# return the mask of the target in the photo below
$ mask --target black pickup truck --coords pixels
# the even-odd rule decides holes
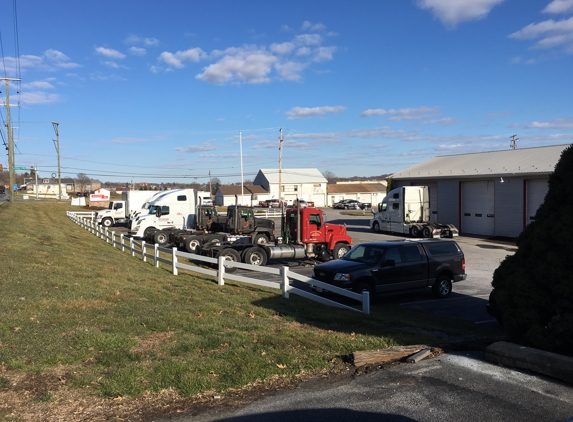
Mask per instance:
[[[314,267],[312,278],[325,283],[357,292],[368,290],[371,295],[398,292],[431,287],[435,296],[439,298],[446,298],[452,293],[452,283],[466,279],[464,254],[456,242],[449,240],[435,239],[425,240],[406,240],[373,242],[360,244],[356,246],[340,259],[321,264]],[[327,290],[316,286],[312,286],[314,291],[323,292]]]

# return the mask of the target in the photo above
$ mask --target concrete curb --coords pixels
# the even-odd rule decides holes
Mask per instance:
[[[540,373],[559,379],[568,383],[573,384],[573,358],[523,346],[507,342],[501,341],[492,344],[486,348],[486,359],[491,362],[498,363],[510,367],[525,369]]]

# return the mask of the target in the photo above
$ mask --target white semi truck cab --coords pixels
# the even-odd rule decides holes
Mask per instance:
[[[391,190],[383,199],[370,222],[371,229],[376,232],[385,232],[408,235],[415,238],[452,237],[460,235],[458,229],[452,224],[445,224],[430,221],[430,211],[429,190],[427,186],[406,186]]]

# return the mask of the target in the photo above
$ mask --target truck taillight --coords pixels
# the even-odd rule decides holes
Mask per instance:
[[[462,270],[465,271],[465,259],[466,258],[462,259]]]

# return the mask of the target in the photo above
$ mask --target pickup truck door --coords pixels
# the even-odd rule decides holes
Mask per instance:
[[[387,248],[379,268],[373,271],[377,292],[388,292],[392,291],[423,287],[428,285],[428,262],[425,255],[416,244],[412,244]],[[383,265],[390,260],[393,261],[394,265]]]

